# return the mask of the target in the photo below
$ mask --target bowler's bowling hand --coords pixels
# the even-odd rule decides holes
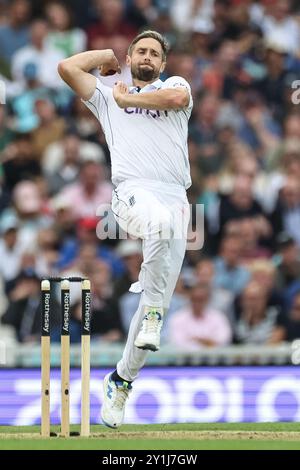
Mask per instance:
[[[113,95],[116,102],[120,108],[125,108],[126,106],[126,98],[129,94],[129,90],[126,84],[122,83],[124,82],[118,81],[113,88]]]
[[[113,53],[112,54],[112,55],[107,62],[106,62],[99,67],[99,71],[101,76],[106,76],[113,75],[116,73],[121,73],[121,68],[117,59]]]

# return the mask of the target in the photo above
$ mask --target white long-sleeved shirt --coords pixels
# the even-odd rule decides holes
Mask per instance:
[[[176,184],[188,188],[191,184],[190,170],[187,144],[188,124],[193,104],[190,87],[186,80],[180,77],[174,76],[164,81],[158,80],[142,88],[140,93],[155,91],[161,89],[183,87],[187,89],[190,95],[189,105],[185,109],[162,111],[145,109],[132,107],[121,109],[117,104],[114,98],[112,89],[105,86],[97,79],[96,89],[90,100],[84,102],[97,118],[102,125],[111,154],[112,170],[112,182],[116,186],[124,180],[141,178],[159,181],[163,183]],[[138,93],[137,88],[131,86],[130,93]]]

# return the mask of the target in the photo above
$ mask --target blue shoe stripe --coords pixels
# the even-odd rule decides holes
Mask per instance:
[[[109,399],[112,399],[112,394],[113,390],[111,386],[109,384],[108,386],[108,390],[107,395]]]
[[[162,319],[162,315],[157,311],[153,312],[155,311],[149,311],[144,317],[145,320],[147,320],[150,318],[148,317],[155,314],[157,317],[158,321],[161,321]]]

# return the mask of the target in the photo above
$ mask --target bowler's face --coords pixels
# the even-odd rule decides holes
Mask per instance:
[[[145,82],[152,82],[159,78],[160,73],[164,70],[165,66],[165,62],[163,60],[163,53],[161,45],[157,40],[150,38],[144,38],[139,41],[134,45],[131,56],[127,56],[126,61],[131,68],[132,78]]]

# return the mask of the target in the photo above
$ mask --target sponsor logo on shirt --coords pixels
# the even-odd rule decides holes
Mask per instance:
[[[135,199],[134,195],[130,197],[129,200],[129,205],[132,207],[135,203],[136,202]]]
[[[141,108],[125,108],[124,111],[128,114],[134,114],[145,115],[154,118],[154,119],[157,118],[164,117],[162,116],[168,117],[168,111],[166,110],[162,111],[158,110],[149,110]]]

